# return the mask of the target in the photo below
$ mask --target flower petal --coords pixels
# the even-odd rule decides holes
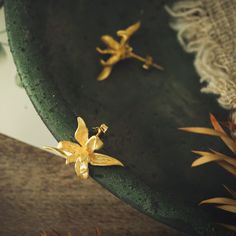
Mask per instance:
[[[179,128],[179,130],[180,130],[193,133],[204,134],[213,136],[217,136],[220,137],[227,146],[232,152],[236,153],[236,144],[226,133],[219,130],[212,129],[208,128],[196,127],[187,127],[183,128]]]
[[[220,225],[232,231],[236,232],[236,226],[235,225],[221,224]]]
[[[235,205],[236,207],[236,200],[234,199],[222,197],[215,197],[217,198],[213,198],[205,200],[202,201],[202,203],[201,201],[199,205],[206,204],[213,204],[228,205]]]
[[[217,208],[227,211],[227,212],[236,213],[236,206],[234,205],[219,205],[221,206],[216,206]]]
[[[96,135],[97,138],[95,148],[94,150],[98,150],[102,148],[104,144],[102,140],[97,136]]]
[[[75,163],[77,161],[78,157],[78,155],[70,155],[72,156],[67,156],[66,160],[66,164]]]
[[[96,166],[110,166],[115,165],[124,166],[120,161],[114,158],[107,155],[96,153],[94,153],[94,154],[90,156],[90,164]]]
[[[225,135],[221,136],[220,137],[224,143],[228,146],[229,149],[235,153],[236,153],[236,144],[234,140],[230,138],[227,134],[223,129],[213,114],[210,113],[210,118],[212,125],[216,131],[220,132],[224,134]]]
[[[81,152],[82,148],[79,144],[68,141],[60,141],[58,144],[57,148],[62,151],[65,152],[67,152],[73,154],[80,152]]]
[[[118,48],[119,50],[120,44],[110,36],[108,35],[103,35],[101,38],[102,42],[104,42],[109,48],[117,50]]]
[[[126,29],[125,30],[121,30],[117,31],[117,35],[121,37],[122,37],[122,41],[121,42],[122,44],[126,43],[133,34],[140,28],[141,24],[140,22],[136,22],[136,23],[130,26]]]
[[[217,156],[203,156],[199,158],[194,161],[191,166],[194,167],[195,167],[211,162],[218,161],[222,160],[222,158]]]
[[[183,128],[179,128],[179,130],[180,130],[193,133],[204,134],[213,136],[217,136],[219,137],[226,134],[223,133],[210,128],[196,127],[185,127]]]
[[[101,65],[105,67],[111,67],[115,64],[119,62],[121,59],[121,58],[120,54],[117,53],[113,55],[106,61],[102,60],[100,60]]]
[[[95,150],[96,144],[96,136],[91,136],[87,142],[86,145],[88,152],[91,153]]]
[[[90,137],[86,144],[87,149],[89,153],[93,153],[96,150],[100,149],[103,145],[103,143],[101,139],[97,136],[94,135]]]
[[[213,150],[212,150],[217,156],[218,154],[218,156],[223,158],[223,160],[232,165],[236,168],[236,159],[228,156],[222,153],[217,152]]]
[[[192,163],[192,167],[200,166],[201,165],[211,162],[215,162],[232,174],[236,176],[236,164],[234,159],[227,156],[223,154],[213,151],[214,153],[209,152],[197,151],[192,151],[197,154],[201,155],[203,156],[199,158]]]
[[[192,152],[197,154],[202,155],[202,157],[193,162],[192,166],[198,166],[209,162],[216,161],[224,161],[233,166],[236,168],[236,161],[235,159],[221,153],[217,152],[213,150],[210,150],[214,153],[209,152],[199,151],[192,151]]]
[[[108,66],[104,67],[104,68],[97,78],[98,81],[101,81],[107,79],[111,73],[112,69],[112,67],[111,66]]]
[[[88,162],[84,161],[80,161],[78,158],[75,164],[75,171],[78,177],[83,180],[88,179],[89,175]]]
[[[130,36],[136,32],[140,27],[141,26],[141,22],[139,21],[134,24],[130,26],[125,30],[127,35],[131,35]]]
[[[109,49],[102,49],[98,47],[96,47],[97,52],[99,52],[101,54],[114,54],[115,52],[115,50]]]
[[[220,162],[222,161],[219,161],[218,164],[233,175],[236,176],[236,168],[233,166],[224,161]]]
[[[46,147],[42,147],[45,149],[49,151],[54,154],[61,156],[61,157],[66,159],[67,157],[65,153],[59,149],[57,148],[45,146]]]
[[[77,117],[78,127],[75,133],[75,136],[74,136],[77,141],[81,146],[85,145],[85,144],[88,140],[88,129],[84,121],[81,117]]]
[[[121,59],[119,54],[116,54],[112,56],[106,61],[107,66],[108,65],[113,65],[120,61]]]
[[[225,131],[224,130],[219,123],[215,117],[211,112],[210,115],[210,119],[211,123],[215,130],[219,131],[226,135]]]

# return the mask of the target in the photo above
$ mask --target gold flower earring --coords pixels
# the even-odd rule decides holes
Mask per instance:
[[[98,127],[96,127],[97,133],[89,138],[89,134],[88,129],[84,121],[81,117],[77,117],[78,126],[74,136],[78,144],[70,141],[59,141],[57,148],[51,147],[44,147],[48,150],[51,151],[65,159],[66,159],[66,164],[75,163],[75,171],[78,177],[83,180],[89,178],[89,173],[88,164],[96,166],[110,166],[114,165],[123,166],[123,164],[118,160],[105,154],[95,153],[95,151],[100,149],[103,147],[103,143],[100,137],[101,134],[106,132],[108,128],[104,123]]]
[[[141,24],[140,22],[137,22],[126,29],[117,31],[117,36],[121,38],[119,42],[114,39],[110,36],[108,35],[104,35],[101,37],[101,41],[105,44],[107,45],[107,49],[102,49],[98,47],[95,49],[101,54],[109,54],[112,56],[106,61],[102,60],[101,58],[100,62],[103,67],[103,69],[99,76],[98,76],[97,80],[101,81],[107,79],[111,73],[114,65],[118,63],[120,61],[125,59],[132,58],[140,61],[144,63],[143,68],[147,70],[151,67],[153,67],[159,70],[163,70],[163,67],[153,62],[153,58],[150,56],[146,56],[145,58],[136,54],[133,50],[133,49],[129,44],[129,40],[132,35],[140,28]]]

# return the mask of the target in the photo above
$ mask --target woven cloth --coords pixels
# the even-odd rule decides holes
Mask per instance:
[[[219,104],[224,108],[229,109],[236,108],[236,0],[182,0],[176,2],[171,6],[167,6],[166,9],[173,18],[171,22],[171,27],[178,32],[177,33],[178,40],[186,52],[193,53],[196,55],[194,63],[197,71],[200,76],[200,81],[207,84],[200,90],[203,92],[217,94]],[[236,122],[236,112],[233,117],[234,121]]]

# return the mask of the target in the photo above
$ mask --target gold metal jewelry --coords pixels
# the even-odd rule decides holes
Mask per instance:
[[[46,149],[58,154],[66,160],[66,164],[75,163],[75,171],[78,177],[83,180],[89,178],[89,173],[88,164],[96,166],[110,166],[114,165],[123,166],[123,164],[118,160],[112,157],[103,154],[95,153],[95,151],[101,149],[103,145],[103,143],[99,136],[107,131],[108,127],[104,124],[96,128],[97,130],[97,134],[89,137],[88,129],[84,121],[81,117],[77,117],[78,126],[74,136],[78,144],[70,141],[59,141],[57,148],[51,147],[45,147]]]
[[[104,134],[107,132],[108,128],[109,127],[105,124],[101,124],[99,127],[95,127],[92,129],[96,130],[97,134],[95,135],[98,136],[103,133]]]
[[[114,65],[118,63],[120,61],[125,59],[132,58],[140,61],[144,63],[143,68],[147,70],[151,67],[153,67],[159,70],[165,69],[161,66],[153,62],[153,58],[150,56],[146,56],[145,58],[134,53],[133,49],[129,44],[129,40],[132,35],[140,28],[141,24],[142,23],[138,22],[125,29],[126,30],[118,30],[117,32],[117,36],[121,38],[119,42],[117,41],[112,37],[108,35],[104,35],[101,37],[101,41],[105,44],[107,45],[107,49],[102,49],[98,47],[95,49],[101,54],[109,54],[112,56],[106,61],[102,60],[101,58],[100,62],[103,67],[103,69],[99,76],[98,76],[97,80],[101,81],[107,79],[111,73],[112,70]]]

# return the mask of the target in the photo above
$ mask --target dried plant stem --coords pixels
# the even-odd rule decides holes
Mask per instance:
[[[164,70],[164,68],[160,65],[152,62],[153,60],[154,59],[150,56],[148,56],[145,58],[136,54],[137,53],[131,52],[129,56],[131,57],[129,58],[133,58],[140,61],[144,63],[143,67],[145,68],[143,69],[147,69],[151,66],[159,70]],[[147,67],[144,66],[146,65]]]
[[[196,167],[202,165],[212,162],[216,163],[233,175],[235,178],[236,174],[236,157],[235,159],[236,151],[236,141],[234,137],[226,133],[220,124],[214,116],[214,115],[210,114],[210,120],[213,128],[196,127],[190,127],[180,128],[180,130],[193,133],[214,136],[220,138],[224,143],[232,152],[235,155],[232,157],[224,154],[213,150],[207,151],[194,151],[192,152],[201,156],[192,163],[192,167]],[[226,187],[225,187],[227,191],[231,194],[233,198],[223,197],[216,197],[201,201],[199,205],[206,204],[214,204],[216,208],[232,213],[236,214],[236,193],[232,190]],[[236,232],[236,225],[220,224],[230,230]],[[228,126],[228,127],[232,133],[232,131],[230,128],[232,126]]]

